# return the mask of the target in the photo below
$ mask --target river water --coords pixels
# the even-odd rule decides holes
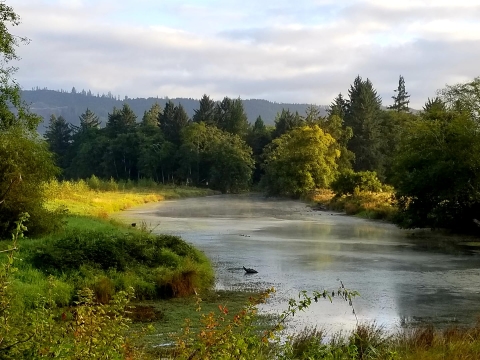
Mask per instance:
[[[195,198],[151,204],[123,212],[117,216],[126,221],[139,223],[143,221],[157,233],[177,234],[206,253],[216,268],[216,289],[263,289],[275,287],[277,294],[260,310],[277,313],[286,309],[288,300],[303,290],[337,290],[341,280],[347,288],[357,290],[361,296],[354,299],[353,305],[360,322],[375,322],[390,330],[403,326],[431,323],[440,326],[473,324],[480,313],[480,250],[478,244],[443,236],[434,232],[401,230],[390,224],[362,219],[331,212],[315,211],[299,201],[269,199],[255,195],[220,195],[203,198]],[[333,303],[323,300],[313,304],[306,312],[296,315],[290,325],[295,330],[308,326],[316,326],[332,332],[353,328],[357,322],[350,306],[339,298],[334,298]],[[241,266],[257,269],[258,274],[245,274]]]

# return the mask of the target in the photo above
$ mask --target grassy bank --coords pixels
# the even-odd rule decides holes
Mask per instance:
[[[44,345],[47,358],[63,352],[57,345],[69,347],[65,353],[76,354],[77,350],[84,354],[118,354],[126,349],[115,348],[111,335],[121,340],[127,323],[122,313],[128,299],[137,301],[186,297],[210,288],[213,281],[213,269],[205,255],[178,237],[166,235],[154,235],[144,229],[136,229],[108,219],[110,213],[134,206],[160,200],[215,194],[211,190],[158,185],[152,182],[122,183],[111,181],[102,181],[93,177],[87,181],[69,182],[53,181],[44,185],[47,208],[57,210],[63,224],[50,234],[39,238],[21,237],[22,233],[28,235],[28,229],[21,230],[15,238],[14,245],[19,251],[12,251],[12,241],[0,241],[0,316],[2,323],[0,331],[0,358],[38,358],[33,341]],[[78,331],[86,330],[79,316],[90,321],[92,326],[85,338],[82,346],[76,344]],[[93,341],[111,341],[112,348],[99,347],[95,350],[87,343]],[[91,358],[86,355],[71,355],[58,358]]]
[[[315,203],[320,208],[324,208],[330,210],[344,212],[348,215],[353,215],[370,219],[379,219],[391,221],[397,212],[393,196],[393,192],[389,191],[382,192],[356,191],[352,194],[337,196],[330,190],[320,189],[311,194],[308,200]]]
[[[152,181],[145,180],[137,182],[129,182],[103,181],[93,176],[89,179],[72,182],[73,181],[50,181],[44,185],[44,192],[47,200],[46,205],[49,209],[54,210],[60,208],[66,208],[70,214],[108,218],[109,214],[143,204],[160,201],[168,199],[176,199],[212,195],[217,192],[207,189],[158,184]]]

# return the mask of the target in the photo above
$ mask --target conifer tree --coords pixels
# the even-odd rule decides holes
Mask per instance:
[[[381,131],[379,117],[381,106],[381,100],[369,79],[365,81],[358,75],[349,89],[349,99],[344,120],[344,125],[352,128],[353,132],[353,136],[347,147],[355,154],[355,158],[354,171],[374,171],[381,172],[382,155],[380,152],[381,140]]]
[[[149,110],[144,112],[144,113],[141,124],[146,127],[158,127],[159,125],[159,117],[162,112],[161,106],[156,102],[155,102]]]
[[[71,145],[72,137],[72,130],[69,125],[67,121],[61,116],[57,117],[55,115],[51,115],[48,127],[45,134],[45,137],[51,151],[56,154],[57,158],[57,165],[63,169],[65,169],[68,165],[68,152]]]
[[[83,131],[91,129],[99,129],[100,127],[101,122],[98,116],[93,112],[87,108],[85,112],[86,113],[81,114],[79,118],[80,120],[80,129]]]
[[[399,80],[398,88],[393,91],[397,94],[391,97],[395,101],[393,102],[395,103],[387,108],[398,112],[408,112],[409,110],[409,106],[408,108],[410,95],[406,92],[405,87],[405,83],[404,79],[402,75],[400,75]]]
[[[330,106],[327,111],[329,116],[331,116],[335,115],[341,118],[342,119],[344,119],[346,111],[347,111],[348,103],[343,97],[343,96],[340,92],[339,94],[334,100]]]
[[[199,102],[199,109],[194,110],[194,114],[192,120],[194,122],[204,122],[208,125],[215,125],[215,102],[208,96],[205,93],[202,98]]]

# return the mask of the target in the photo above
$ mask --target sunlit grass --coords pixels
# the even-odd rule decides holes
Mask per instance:
[[[395,203],[393,191],[376,192],[362,191],[357,191],[353,194],[349,195],[336,196],[331,190],[325,189],[319,189],[312,195],[311,200],[324,206],[330,210],[345,212],[348,215],[355,215],[366,218],[375,219],[392,220],[397,211]]]
[[[54,180],[44,185],[44,189],[47,200],[46,205],[47,208],[53,210],[60,208],[66,208],[70,214],[107,218],[110,214],[136,206],[148,203],[161,201],[167,199],[176,199],[190,197],[211,195],[215,193],[213,190],[188,187],[183,187],[168,185],[159,185],[153,182],[138,182],[140,183],[128,182],[102,181],[96,178],[84,180],[76,181],[60,181]]]

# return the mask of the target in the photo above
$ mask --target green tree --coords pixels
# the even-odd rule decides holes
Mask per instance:
[[[138,178],[138,168],[137,164],[139,153],[139,140],[138,133],[131,131],[133,132],[122,133],[118,135],[113,139],[111,139],[105,152],[102,159],[103,161],[104,177],[108,178],[113,177],[117,179],[123,179],[125,180]]]
[[[209,150],[209,154],[212,164],[210,174],[210,181],[209,185],[214,189],[218,189],[223,193],[237,193],[248,190],[251,182],[252,173],[254,166],[254,162],[251,149],[240,136],[235,134],[225,133],[214,142]]]
[[[321,118],[318,124],[325,132],[329,134],[335,139],[337,148],[340,153],[340,155],[337,161],[338,167],[338,172],[343,172],[352,168],[352,163],[354,162],[355,156],[353,152],[348,149],[348,143],[353,135],[353,130],[349,127],[345,127],[343,119],[339,116],[332,113],[325,118]]]
[[[471,118],[478,123],[480,120],[480,77],[476,77],[471,81],[465,83],[461,83],[449,86],[449,85],[445,88],[438,91],[438,94],[445,104],[451,109],[455,108],[459,110],[468,112]]]
[[[42,183],[49,180],[58,173],[58,168],[54,165],[53,154],[48,151],[47,143],[39,138],[36,133],[15,126],[0,132],[0,239],[8,238],[12,229],[22,213],[27,213],[31,216],[27,222],[30,236],[52,230],[58,223],[58,219],[44,207],[44,198],[42,188]]]
[[[144,112],[144,114],[141,122],[142,126],[151,128],[154,127],[158,127],[159,125],[159,118],[162,112],[161,106],[156,102],[155,102],[149,110]]]
[[[132,131],[135,127],[137,118],[135,114],[128,104],[124,103],[121,110],[114,108],[113,112],[108,114],[108,120],[106,126],[107,133],[112,137]]]
[[[208,125],[215,125],[215,102],[208,96],[205,93],[199,102],[199,109],[194,110],[194,114],[192,120],[194,122],[203,122]]]
[[[110,176],[110,172],[105,171],[104,160],[103,160],[108,151],[111,144],[111,138],[107,137],[104,132],[98,131],[93,131],[96,129],[93,129],[82,136],[79,133],[74,136],[73,150],[74,149],[70,167],[67,172],[68,176],[73,178],[82,179],[88,178],[94,175],[106,178]]]
[[[175,106],[173,102],[170,101],[166,103],[163,113],[159,117],[160,126],[164,135],[166,140],[171,142],[177,146],[180,146],[181,142],[181,132],[184,127],[186,127],[189,122],[189,119],[182,105]]]
[[[222,102],[218,103],[215,109],[215,122],[218,128],[229,133],[239,135],[242,139],[246,136],[249,124],[248,122],[248,118],[244,110],[243,103],[240,98],[236,99],[232,99],[225,97]]]
[[[448,228],[463,231],[478,229],[472,220],[480,218],[480,155],[480,133],[478,129],[478,123],[468,113],[451,110],[447,110],[438,120],[420,118],[409,126],[408,131],[403,139],[394,164],[394,184],[399,205],[401,211],[397,220],[401,226],[411,228],[419,227]]]
[[[294,128],[304,126],[304,121],[297,111],[294,115],[289,109],[282,109],[282,112],[277,114],[275,121],[275,129],[273,133],[273,138],[277,138],[281,136]]]
[[[390,184],[394,176],[393,163],[394,158],[399,149],[402,140],[412,123],[418,120],[418,116],[409,112],[400,112],[388,110],[389,111],[381,111],[379,116],[382,134],[380,145],[380,152],[382,155],[381,172],[383,181]]]
[[[262,163],[262,156],[264,148],[272,141],[272,137],[273,127],[266,127],[261,116],[258,116],[253,126],[250,127],[248,132],[246,142],[247,140],[248,145],[252,148],[254,161],[255,161],[255,167],[253,175],[253,182],[258,183],[263,175],[264,173],[261,165]]]
[[[342,119],[344,119],[348,106],[348,102],[344,99],[342,94],[340,92],[338,96],[337,96],[329,107],[327,111],[328,115],[331,116],[335,115],[341,118]]]
[[[17,69],[16,67],[10,65],[11,61],[19,60],[16,50],[21,43],[29,42],[27,38],[15,35],[9,31],[20,24],[20,17],[14,12],[13,8],[7,5],[2,1],[0,4],[0,131],[6,130],[13,126],[19,126],[34,132],[42,119],[38,116],[31,113],[25,103],[21,100],[20,91],[20,87],[16,82],[13,76]]]
[[[327,188],[335,177],[337,170],[337,160],[340,155],[335,140],[330,134],[326,133],[317,125],[295,128],[274,141],[266,147],[264,164],[265,174],[261,181],[268,193],[273,195],[277,194],[298,197],[303,195],[317,188]]]
[[[40,120],[38,116],[31,114],[20,98],[19,86],[13,78],[16,68],[10,65],[10,61],[19,59],[15,51],[18,45],[27,40],[10,33],[10,29],[20,24],[20,19],[11,7],[0,1],[0,240],[10,236],[10,232],[22,213],[30,213],[30,218],[28,222],[29,234],[36,234],[50,230],[58,224],[57,218],[50,212],[44,208],[44,201],[42,187],[42,182],[49,179],[56,174],[58,170],[54,165],[52,153],[48,151],[47,144],[39,138],[36,132],[36,128]]]
[[[405,87],[405,83],[404,79],[402,75],[399,76],[399,81],[397,89],[393,91],[397,94],[391,97],[394,101],[393,105],[389,106],[388,109],[393,110],[397,112],[408,112],[409,110],[409,106],[408,108],[410,95],[409,96],[407,91],[406,93]]]
[[[79,120],[80,118],[80,130],[83,131],[87,131],[91,129],[99,129],[101,124],[101,122],[98,116],[93,112],[87,108],[85,112],[84,113],[80,115]]]
[[[346,113],[344,118],[345,126],[351,127],[353,131],[353,136],[348,145],[349,148],[355,155],[354,171],[376,171],[381,177],[381,166],[383,159],[382,155],[380,151],[381,145],[381,136],[382,136],[379,117],[381,106],[381,100],[369,79],[365,81],[358,75],[349,89],[349,99]]]
[[[430,120],[437,120],[447,114],[447,106],[445,102],[440,98],[436,97],[432,99],[428,98],[427,101],[423,107],[422,117],[425,119]]]
[[[48,144],[50,149],[56,156],[57,164],[60,168],[65,169],[69,166],[69,151],[71,146],[72,140],[72,130],[67,121],[61,116],[55,118],[55,115],[51,115],[48,127],[45,134],[45,138]]]

